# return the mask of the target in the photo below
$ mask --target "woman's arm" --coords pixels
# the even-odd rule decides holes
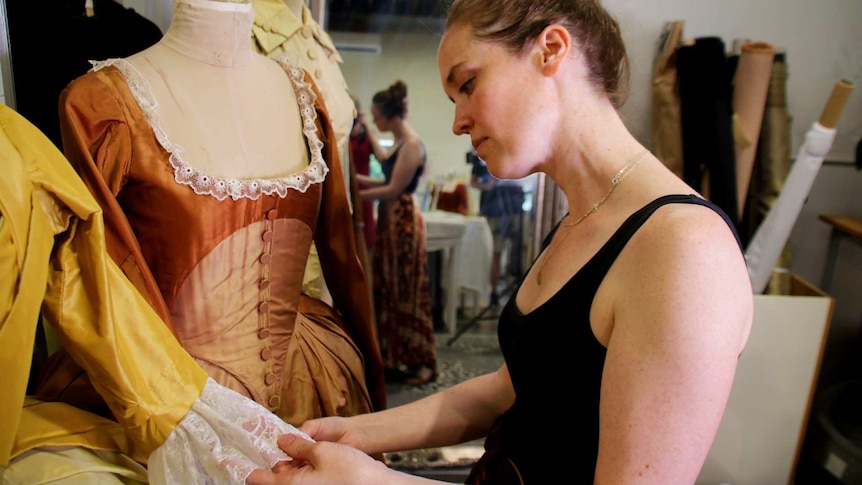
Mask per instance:
[[[372,153],[378,161],[382,161],[388,158],[390,154],[390,151],[385,149],[380,145],[377,131],[374,127],[370,126],[367,117],[364,113],[360,113],[358,117],[358,122],[362,124],[365,130],[367,139],[368,139]]]
[[[504,365],[497,371],[471,379],[411,403],[378,412],[358,415],[350,418],[351,426],[356,431],[347,442],[372,455],[387,452],[452,445],[484,437],[494,420],[511,406],[515,397],[507,367]],[[303,425],[301,429],[320,441],[331,438],[322,435],[313,423],[323,423],[326,418]]]
[[[742,252],[727,224],[712,210],[699,206],[673,205],[657,211],[632,239],[605,279],[615,284],[604,285],[596,299],[610,303],[599,307],[604,322],[597,327],[610,330],[596,335],[608,346],[601,391],[599,452],[595,480],[596,484],[693,484],[697,478],[718,429],[730,392],[739,356],[748,338],[753,315],[753,297]]]
[[[364,187],[370,187],[384,185],[386,182],[384,178],[377,178],[362,174],[357,173],[356,176],[358,183]]]
[[[391,200],[400,197],[413,178],[417,170],[422,164],[424,160],[424,149],[421,142],[418,138],[414,138],[405,142],[401,147],[398,154],[389,183],[360,191],[360,197],[364,200]]]

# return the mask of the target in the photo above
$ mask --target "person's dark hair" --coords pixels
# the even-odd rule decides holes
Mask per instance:
[[[471,26],[473,34],[478,38],[498,43],[515,53],[522,52],[550,24],[557,23],[566,27],[579,47],[584,52],[592,83],[606,93],[614,106],[618,109],[623,105],[627,94],[629,78],[629,61],[617,21],[601,4],[599,0],[452,0],[448,10],[447,29],[455,24],[463,22]]]
[[[372,102],[382,115],[388,119],[395,116],[406,117],[407,105],[407,86],[403,81],[399,80],[390,85],[386,90],[378,91],[372,98]]]

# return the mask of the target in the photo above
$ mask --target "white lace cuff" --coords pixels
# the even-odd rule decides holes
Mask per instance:
[[[166,441],[150,455],[148,466],[149,482],[154,485],[243,483],[252,471],[259,468],[268,469],[274,466],[277,462],[291,459],[277,446],[277,439],[280,434],[293,433],[308,439],[311,438],[253,401],[209,379],[200,396]]]

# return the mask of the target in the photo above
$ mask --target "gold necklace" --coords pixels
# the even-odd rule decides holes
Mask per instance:
[[[542,271],[544,267],[564,241],[573,228],[583,222],[587,217],[596,212],[611,195],[615,189],[629,173],[633,171],[645,157],[650,152],[645,149],[618,171],[612,179],[610,188],[603,198],[592,205],[591,209],[584,214],[574,222],[560,224],[569,228],[562,237],[559,242],[543,260],[537,271],[537,284],[541,287],[542,281]]]

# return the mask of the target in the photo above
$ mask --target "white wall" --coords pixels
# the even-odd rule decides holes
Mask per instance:
[[[407,83],[409,108],[408,120],[424,140],[428,154],[428,175],[432,177],[453,171],[469,176],[470,168],[466,163],[465,154],[471,147],[469,137],[456,137],[451,130],[455,107],[443,92],[436,64],[436,55],[439,39],[436,34],[414,33],[386,33],[381,36],[381,54],[341,51],[343,59],[342,72],[352,93],[360,100],[363,110],[368,113],[373,95],[399,79]]]

